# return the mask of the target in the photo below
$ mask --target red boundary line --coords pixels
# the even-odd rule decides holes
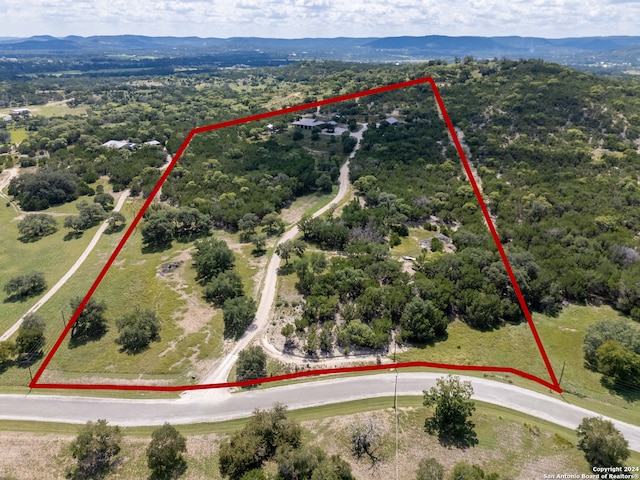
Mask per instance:
[[[364,371],[381,370],[392,368],[429,367],[451,369],[455,370],[511,373],[536,382],[557,392],[562,392],[523,296],[494,226],[457,135],[434,80],[430,77],[424,77],[403,82],[304,104],[192,129],[182,143],[173,159],[159,180],[93,283],[66,326],[29,384],[29,388],[87,390],[148,391],[179,391],[248,386],[290,379],[321,375]],[[195,135],[202,133],[335,103],[413,86],[429,83],[440,110],[464,167],[492,236],[506,269],[522,310],[531,330],[552,382],[514,368],[504,367],[454,365],[426,362],[409,362],[392,364],[313,370],[253,380],[215,384],[172,386],[143,386],[130,385],[37,383],[75,322],[138,224],[165,181]]]

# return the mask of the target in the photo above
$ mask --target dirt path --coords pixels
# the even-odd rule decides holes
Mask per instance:
[[[274,253],[268,263],[261,288],[262,293],[254,321],[244,334],[227,354],[210,373],[203,378],[199,383],[203,384],[220,383],[225,383],[238,357],[239,352],[251,344],[256,337],[264,333],[269,322],[277,290],[277,272],[280,265],[281,259],[278,255]],[[343,200],[349,191],[349,160],[342,167],[340,171],[338,192],[333,200],[315,213],[314,217],[321,215]],[[276,245],[294,239],[299,233],[297,225],[295,225],[282,235]],[[353,158],[360,145],[363,133],[368,129],[365,123],[362,129],[351,134],[358,142],[354,150],[350,155],[349,159]],[[269,352],[274,353],[284,361],[288,361],[287,357],[269,344],[263,336],[262,341]],[[197,392],[190,392],[191,396]]]
[[[165,162],[159,169],[160,172],[164,172],[169,166],[173,160],[173,158],[171,154],[167,153],[166,161]],[[159,202],[161,201],[162,190],[162,186],[161,186],[156,195],[155,200]],[[164,150],[165,150],[166,153],[166,147]]]
[[[458,138],[467,158],[469,167],[472,173],[474,181],[477,185],[489,212],[489,215],[493,225],[494,229],[496,229],[496,222],[497,218],[491,211],[487,200],[484,194],[482,180],[477,171],[477,168],[471,160],[471,153],[469,148],[465,140],[464,132],[460,129],[458,127],[454,127]],[[465,171],[465,177],[469,180],[466,170]],[[483,217],[483,219],[486,225],[486,221]]]
[[[0,341],[4,341],[11,337],[19,328],[25,316],[38,310],[65,285],[65,284],[76,272],[88,257],[95,247],[108,226],[106,219],[98,229],[93,238],[82,254],[70,269],[65,274],[49,291],[44,294],[42,298],[23,315],[16,323],[0,336]],[[120,211],[129,194],[129,190],[125,190],[120,196],[116,205],[112,211]]]
[[[474,180],[477,185],[479,190],[482,195],[488,210],[490,218],[495,230],[496,227],[496,216],[491,211],[484,195],[482,180],[477,171],[476,167],[472,161],[471,153],[467,143],[465,141],[465,136],[463,131],[459,127],[454,127],[458,139],[468,161],[468,164]],[[444,120],[444,118],[438,104],[436,103],[438,114],[441,120]],[[447,131],[451,143],[455,144],[450,132]],[[466,178],[470,180],[465,169],[463,169]],[[483,219],[486,225],[486,219]]]

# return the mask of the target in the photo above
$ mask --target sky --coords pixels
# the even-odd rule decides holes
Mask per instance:
[[[133,34],[156,36],[180,36],[219,37],[252,36],[278,38],[331,37],[365,37],[442,35],[457,36],[467,35],[496,36],[515,35],[553,38],[622,35],[640,35],[640,0],[238,0],[0,0],[0,37],[28,37],[34,35],[79,36]]]

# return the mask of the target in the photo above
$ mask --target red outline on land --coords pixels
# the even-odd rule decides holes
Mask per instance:
[[[476,182],[456,132],[434,80],[430,77],[425,77],[304,104],[193,129],[188,134],[168,167],[164,172],[133,221],[128,228],[68,323],[29,384],[29,388],[84,390],[149,391],[161,391],[170,392],[247,386],[311,376],[400,368],[423,367],[439,368],[460,371],[473,371],[510,373],[538,383],[558,393],[562,391],[540,338],[527,305],[504,250],[479,188]],[[163,184],[195,135],[224,128],[353,99],[418,85],[429,83],[433,93],[479,204],[487,224],[511,282],[523,313],[533,335],[552,382],[517,369],[506,367],[457,365],[426,362],[409,362],[379,365],[312,370],[240,382],[175,386],[126,385],[38,383],[38,381],[75,322],[138,224]]]

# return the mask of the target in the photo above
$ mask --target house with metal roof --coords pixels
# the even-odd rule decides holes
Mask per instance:
[[[292,125],[299,128],[306,129],[310,130],[314,128],[322,128],[326,123],[326,122],[311,118],[301,118],[301,119],[292,123]]]
[[[110,140],[102,144],[103,147],[116,149],[127,148],[132,150],[136,148],[138,146],[134,143],[128,142],[129,141],[119,140]]]

